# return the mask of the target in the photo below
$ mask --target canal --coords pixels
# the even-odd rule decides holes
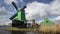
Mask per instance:
[[[3,29],[8,28],[10,27],[0,26],[0,34],[40,34],[39,31],[33,32],[35,31],[6,31]]]

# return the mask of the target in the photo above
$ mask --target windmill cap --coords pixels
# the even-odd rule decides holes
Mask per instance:
[[[25,9],[27,7],[25,6],[22,8]]]

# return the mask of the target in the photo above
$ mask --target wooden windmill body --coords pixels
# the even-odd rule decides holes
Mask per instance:
[[[14,14],[11,18],[10,16],[10,20],[12,20],[12,27],[18,27],[22,28],[26,27],[26,23],[25,22],[26,18],[25,17],[25,13],[24,9],[27,7],[25,5],[22,9],[18,10],[18,9],[14,2],[12,2],[13,6],[16,8],[17,12],[18,13]]]

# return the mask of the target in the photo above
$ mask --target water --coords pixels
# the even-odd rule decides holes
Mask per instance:
[[[3,30],[8,27],[0,26],[0,34],[11,34],[11,32]]]
[[[28,32],[24,31],[5,31],[4,29],[9,27],[0,26],[0,34],[39,34],[39,32],[37,30],[36,32],[32,31],[26,31]]]

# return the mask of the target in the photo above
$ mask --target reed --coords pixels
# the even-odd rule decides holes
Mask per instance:
[[[42,24],[39,28],[39,31],[43,33],[60,33],[60,24],[53,24],[55,25],[48,26],[46,25],[42,26]]]

